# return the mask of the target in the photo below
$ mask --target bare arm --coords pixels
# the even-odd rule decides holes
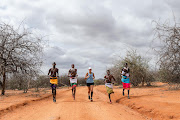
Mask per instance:
[[[114,81],[116,81],[113,75],[112,77]]]
[[[76,75],[77,73],[77,69],[75,69]]]
[[[106,80],[107,76],[105,74],[104,78],[104,82],[107,82],[107,78]]]
[[[59,77],[59,69],[57,69],[57,77]]]
[[[49,75],[51,71],[51,70],[50,68],[48,74]]]
[[[72,76],[70,75],[70,71],[69,69],[68,76],[68,77]]]
[[[77,69],[75,69],[76,73],[76,77],[78,77],[77,73]]]
[[[85,79],[89,78],[88,73],[85,75]]]
[[[95,79],[95,76],[93,72],[93,79]]]

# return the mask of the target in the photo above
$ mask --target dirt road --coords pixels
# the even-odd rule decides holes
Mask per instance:
[[[1,115],[1,116],[0,120],[144,120],[148,119],[148,118],[133,110],[124,105],[119,104],[115,102],[112,103],[114,104],[109,104],[107,95],[97,90],[98,86],[94,88],[94,102],[90,102],[88,99],[87,92],[87,88],[85,87],[78,87],[77,89],[76,100],[73,100],[71,92],[71,90],[66,88],[67,89],[59,90],[57,92],[57,102],[55,103],[52,102],[52,97],[51,97],[37,101],[29,102],[18,108],[13,110],[14,111],[9,111],[5,114]]]

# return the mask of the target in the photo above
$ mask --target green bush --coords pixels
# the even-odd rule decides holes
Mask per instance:
[[[121,71],[125,64],[126,63],[128,63],[128,66],[130,70],[130,79],[131,83],[133,86],[137,86],[141,83],[143,87],[145,83],[148,85],[150,85],[151,83],[151,82],[155,81],[155,80],[151,71],[150,70],[148,63],[148,61],[140,55],[138,55],[136,51],[132,50],[133,51],[128,51],[125,58],[123,59],[121,59],[115,62],[114,66],[110,68],[111,72],[114,76],[118,83],[119,84],[121,84]]]

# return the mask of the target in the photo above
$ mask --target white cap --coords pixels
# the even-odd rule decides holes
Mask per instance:
[[[92,69],[90,66],[89,69]]]

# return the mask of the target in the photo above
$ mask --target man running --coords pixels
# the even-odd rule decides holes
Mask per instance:
[[[113,87],[112,80],[116,81],[113,75],[110,74],[110,70],[107,70],[107,75],[104,76],[105,80],[105,84],[108,95],[109,96],[110,104],[112,103],[111,98],[111,96],[110,95],[115,92],[113,92]]]
[[[58,76],[59,78],[59,72],[57,71],[59,71],[57,67],[56,69],[56,63],[55,62],[51,65],[53,65],[53,67],[49,69],[48,75],[50,76],[50,79],[56,78],[56,80]],[[51,85],[52,91],[52,95],[53,93],[53,87],[55,87],[55,94],[56,96],[56,91],[57,83],[55,84],[50,83]],[[53,103],[54,102],[56,102],[56,100],[53,95]]]
[[[72,95],[75,101],[75,97],[77,82],[77,75],[78,77],[77,73],[77,69],[75,69],[75,65],[73,64],[70,66],[73,67],[69,70],[68,75],[69,78],[70,76],[70,84],[72,87]]]
[[[94,82],[95,76],[93,72],[92,73],[92,69],[93,68],[89,67],[89,72],[87,73],[85,77],[88,89],[88,99],[92,101],[91,102],[93,101],[92,96],[93,98],[93,92]],[[91,95],[90,97],[90,93],[91,91]]]

